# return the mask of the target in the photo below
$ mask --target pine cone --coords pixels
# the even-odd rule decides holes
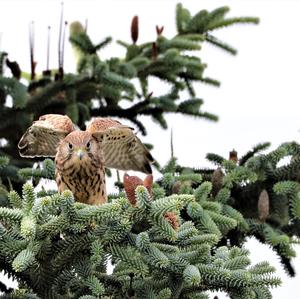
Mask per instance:
[[[164,29],[164,26],[158,27],[160,26],[156,25],[156,32],[158,36],[161,35]]]
[[[269,215],[269,197],[268,193],[265,189],[263,190],[262,190],[259,196],[258,203],[257,202],[258,214],[259,220],[264,223]]]
[[[158,49],[157,44],[158,43],[154,42],[152,44],[152,51],[151,56],[153,61],[156,61],[158,56]]]
[[[177,181],[173,184],[172,189],[172,194],[180,194],[180,190],[182,186],[182,183],[179,181]]]
[[[16,61],[12,61],[12,62],[8,59],[6,59],[6,63],[8,67],[11,71],[14,77],[18,80],[21,78],[21,70],[19,65]]]
[[[152,196],[152,192],[153,176],[148,174],[144,180],[144,181],[138,177],[136,176],[131,176],[125,173],[123,179],[124,186],[125,192],[130,203],[134,206],[136,205],[136,201],[135,190],[138,186],[144,186],[148,191],[150,195],[151,196]]]
[[[151,197],[152,195],[152,191],[153,179],[153,175],[147,175],[144,180],[143,182],[144,188],[145,186],[148,191]]]
[[[132,20],[131,27],[131,36],[133,43],[136,43],[138,39],[139,29],[138,20],[138,16],[134,16]]]
[[[231,152],[230,150],[229,156],[229,160],[230,160],[236,163],[238,162],[238,154],[236,150],[235,152],[234,148]]]
[[[224,174],[221,169],[220,167],[213,172],[211,180],[212,184],[212,194],[214,198],[218,193],[222,187]]]
[[[165,219],[170,223],[174,230],[178,230],[179,226],[179,222],[177,217],[175,213],[171,212],[166,212],[164,215]]]

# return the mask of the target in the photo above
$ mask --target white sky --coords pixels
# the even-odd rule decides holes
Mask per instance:
[[[201,9],[213,9],[219,6],[227,5],[231,7],[231,16],[257,16],[261,18],[260,26],[247,25],[237,26],[217,31],[218,37],[235,46],[239,51],[237,56],[233,57],[209,45],[204,45],[200,56],[208,65],[205,75],[219,79],[223,85],[218,89],[200,84],[197,89],[199,97],[205,100],[203,110],[215,113],[220,117],[220,121],[216,123],[175,115],[168,115],[169,127],[173,128],[175,153],[181,164],[193,166],[207,165],[204,159],[206,152],[213,152],[226,156],[233,147],[242,155],[258,142],[271,141],[274,148],[284,141],[299,140],[300,134],[299,102],[300,96],[299,74],[300,70],[300,40],[299,36],[300,20],[299,16],[300,1],[242,0],[210,0],[192,1],[182,0],[183,5],[195,13]],[[157,1],[116,1],[70,0],[65,2],[65,17],[67,21],[79,20],[83,22],[88,18],[88,32],[96,43],[110,34],[115,40],[120,39],[130,42],[130,34],[129,29],[132,16],[139,15],[140,25],[140,42],[153,40],[156,36],[155,25],[165,25],[164,34],[169,37],[175,33],[175,6],[177,1],[165,0]],[[60,1],[18,1],[14,0],[6,1],[0,0],[0,30],[3,34],[0,48],[9,53],[10,60],[17,60],[24,71],[29,71],[28,23],[35,20],[36,39],[35,44],[38,71],[44,70],[46,63],[46,34],[48,25],[52,25],[51,68],[57,67],[57,37],[60,9]],[[285,298],[287,293],[293,298],[299,288],[299,276],[289,280],[282,270],[275,255],[265,246],[261,246],[253,239],[247,245],[252,252],[252,260],[256,262],[267,259],[278,268],[278,274],[283,278],[283,286],[272,291],[275,299]],[[148,136],[142,139],[155,145],[153,154],[163,165],[170,156],[170,130],[163,131],[146,118]],[[103,53],[102,57],[119,56],[125,55],[123,48],[113,43]],[[66,42],[65,67],[66,71],[74,71],[73,55],[70,45]],[[153,94],[160,94],[164,86],[153,82]],[[300,257],[294,260],[296,270],[300,271]]]

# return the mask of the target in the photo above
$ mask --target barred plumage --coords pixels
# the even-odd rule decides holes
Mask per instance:
[[[105,167],[110,167],[125,170],[135,170],[150,173],[152,172],[150,164],[153,160],[152,156],[141,142],[136,136],[131,128],[123,125],[119,122],[111,119],[101,118],[94,119],[88,127],[86,131],[75,130],[75,126],[67,116],[55,114],[48,114],[40,117],[25,133],[22,137],[18,145],[21,156],[26,157],[46,156],[55,157],[56,171],[56,180],[59,192],[68,189],[72,191],[77,201],[90,204],[101,204],[107,201],[105,181]]]

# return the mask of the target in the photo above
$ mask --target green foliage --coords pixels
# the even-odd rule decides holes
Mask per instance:
[[[137,206],[133,208],[125,198],[120,197],[100,206],[91,206],[74,202],[72,194],[68,191],[50,196],[39,197],[28,182],[24,185],[21,198],[15,191],[9,193],[11,208],[0,208],[0,219],[4,224],[1,228],[2,239],[0,243],[0,260],[12,266],[5,270],[19,280],[25,280],[29,287],[25,294],[34,294],[40,298],[125,298],[133,293],[137,298],[149,298],[150,293],[153,298],[189,298],[193,296],[206,297],[205,291],[222,289],[230,294],[235,292],[246,291],[252,287],[259,285],[266,288],[278,285],[280,280],[270,275],[266,278],[265,273],[272,273],[274,269],[266,263],[251,267],[247,251],[237,247],[214,247],[231,231],[237,228],[238,222],[227,213],[223,213],[223,203],[210,201],[208,182],[202,183],[198,174],[194,182],[201,185],[190,194],[173,194],[152,200],[145,187],[139,186],[136,190]],[[178,220],[178,227],[174,227],[165,217],[166,213],[172,213]],[[114,266],[112,274],[107,274],[107,263],[110,258]],[[176,174],[173,183],[185,181],[176,180]],[[182,176],[189,180],[192,176]]]
[[[300,185],[298,182],[290,181],[282,181],[284,182],[279,182],[275,184],[273,190],[274,188],[275,193],[279,195],[286,196],[289,200],[291,214],[296,218],[300,219]]]
[[[176,11],[176,22],[178,33],[183,36],[187,35],[191,38],[197,40],[197,39],[204,40],[226,51],[231,54],[235,54],[237,53],[236,49],[222,41],[218,40],[215,36],[211,35],[211,32],[217,29],[235,24],[258,24],[259,20],[258,18],[251,17],[225,18],[225,15],[231,10],[227,6],[218,8],[210,12],[206,10],[202,10],[192,16],[188,10],[181,5],[183,4],[177,4]]]
[[[183,273],[183,276],[184,280],[187,284],[188,285],[194,286],[195,285],[199,285],[201,281],[201,278],[199,270],[196,266],[192,265],[188,265],[185,269]]]
[[[26,86],[21,83],[15,78],[10,78],[4,77],[0,75],[0,89],[4,94],[4,96],[10,95],[12,99],[12,104],[14,109],[20,108],[24,108],[26,105],[28,96],[26,90]]]
[[[9,159],[6,157],[0,157],[0,169],[1,169],[5,168],[8,164],[9,163]]]
[[[40,178],[50,179],[54,179],[55,175],[55,166],[52,160],[50,159],[45,159],[43,162],[38,164],[36,168],[24,168],[20,169],[18,173],[22,178],[27,179],[35,178],[35,179],[37,183]]]
[[[202,205],[190,207],[189,214],[194,220],[197,215],[202,215],[204,208],[208,210],[208,216],[201,216],[202,222],[202,227],[208,227],[208,223],[214,222],[216,235],[218,231],[227,236],[221,240],[221,244],[229,244],[240,246],[245,242],[247,237],[252,236],[256,238],[261,242],[269,245],[278,254],[285,269],[289,275],[294,277],[295,273],[290,261],[295,255],[294,244],[299,243],[300,215],[300,186],[299,182],[300,164],[300,145],[295,142],[289,142],[281,145],[276,149],[266,154],[259,153],[269,147],[271,143],[262,143],[257,145],[243,156],[236,162],[212,153],[207,155],[207,159],[218,167],[218,169],[188,170],[201,175],[208,181],[198,184],[194,184],[196,200]],[[264,189],[268,194],[266,215],[264,220],[260,219],[259,196]],[[172,169],[178,169],[177,177],[186,168],[175,164]],[[168,179],[169,183],[168,188],[172,190],[173,179],[170,175]],[[213,201],[214,205],[206,205],[208,200]],[[285,164],[281,165],[284,158]],[[213,225],[209,225],[211,230]]]
[[[9,169],[9,160],[8,158],[4,156],[0,156],[0,206],[4,206],[7,201],[8,188],[5,184],[2,179],[2,175],[6,173],[7,169],[8,167]]]

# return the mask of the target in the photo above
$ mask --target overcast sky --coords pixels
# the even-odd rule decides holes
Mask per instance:
[[[221,119],[216,123],[175,115],[168,115],[169,127],[173,128],[175,153],[181,164],[193,166],[207,165],[204,157],[207,152],[213,152],[226,156],[233,147],[241,155],[258,142],[271,141],[274,148],[284,141],[299,141],[300,133],[299,103],[300,95],[299,73],[300,69],[300,40],[299,36],[300,20],[300,1],[243,0],[233,1],[214,0],[186,1],[182,0],[182,4],[194,13],[202,9],[213,9],[219,6],[227,5],[231,7],[230,16],[258,16],[262,22],[257,26],[249,25],[235,26],[217,31],[217,36],[236,47],[239,51],[237,56],[233,57],[209,45],[204,45],[199,56],[208,64],[206,75],[220,80],[222,84],[219,89],[203,85],[197,87],[198,96],[204,100],[203,110],[217,114]],[[130,42],[130,33],[129,29],[132,16],[139,15],[140,25],[140,42],[153,40],[156,36],[155,25],[165,25],[164,34],[169,37],[175,34],[175,6],[177,1],[160,0],[143,1],[109,1],[76,0],[65,1],[65,19],[70,22],[76,20],[84,22],[88,17],[88,32],[96,43],[110,34],[115,40],[119,39]],[[35,21],[35,58],[38,63],[37,70],[40,71],[46,68],[46,35],[48,26],[52,26],[50,68],[57,68],[57,36],[61,1],[6,1],[0,0],[0,30],[2,37],[0,49],[9,53],[9,59],[18,61],[24,71],[29,71],[28,25],[30,21]],[[278,274],[283,278],[283,286],[272,291],[275,299],[285,298],[287,293],[292,297],[299,289],[299,275],[293,279],[288,279],[281,268],[275,255],[264,246],[260,246],[256,241],[251,241],[247,246],[252,252],[252,260],[256,262],[267,259],[278,268]],[[143,119],[147,125],[149,135],[142,140],[154,144],[153,154],[162,165],[170,157],[170,129],[164,131],[147,119]],[[124,49],[114,43],[106,48],[101,57],[120,56],[124,55]],[[65,57],[65,71],[75,71],[75,65],[71,48],[67,43]],[[164,86],[153,82],[152,89],[156,96]],[[300,272],[300,257],[295,259],[296,271]]]

